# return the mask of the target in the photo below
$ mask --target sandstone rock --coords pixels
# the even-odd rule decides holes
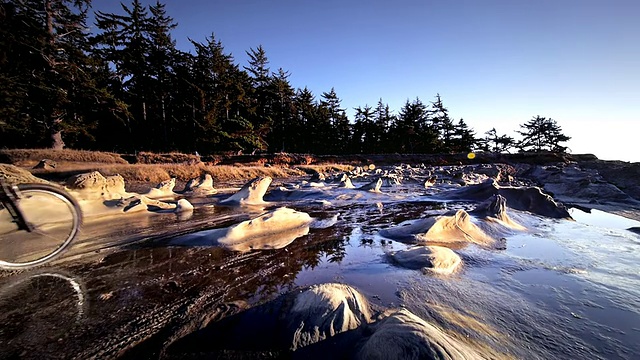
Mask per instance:
[[[373,333],[363,344],[357,352],[356,358],[369,360],[382,359],[388,360],[393,359],[480,359],[485,358],[469,346],[454,338],[405,309],[401,309],[391,313],[385,318],[371,326]]]
[[[192,179],[186,184],[183,192],[188,193],[192,193],[198,195],[208,195],[217,193],[217,191],[213,185],[213,177],[209,174],[204,174],[198,178]]]
[[[263,198],[268,188],[272,181],[271,177],[265,176],[267,177],[258,177],[246,183],[238,192],[221,202],[221,204],[236,205],[257,205],[264,204]]]
[[[36,165],[32,168],[35,169],[53,170],[55,169],[57,165],[55,161],[47,159],[43,159]]]
[[[381,178],[378,179],[368,184],[366,184],[357,189],[361,190],[379,193],[383,182]]]
[[[340,333],[355,329],[371,321],[371,316],[367,300],[356,290],[347,285],[330,283],[312,286],[295,297],[295,301],[287,318],[289,331],[292,335],[291,350],[295,350],[327,339]]]
[[[390,253],[389,256],[394,262],[403,267],[411,269],[420,269],[441,274],[451,274],[457,270],[461,263],[461,257],[449,248],[438,246],[421,246],[410,249]]]

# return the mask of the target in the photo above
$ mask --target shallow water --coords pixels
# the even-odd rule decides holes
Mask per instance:
[[[80,240],[62,262],[47,270],[65,275],[37,277],[25,283],[40,290],[46,280],[56,284],[69,278],[68,286],[56,286],[48,298],[18,286],[29,273],[1,278],[0,310],[6,310],[0,321],[16,325],[0,331],[1,341],[7,344],[2,357],[17,355],[26,347],[34,358],[58,351],[77,354],[78,358],[124,355],[134,358],[197,328],[194,323],[217,320],[242,307],[260,305],[300,286],[329,282],[349,283],[363,293],[371,303],[386,308],[402,306],[495,357],[534,358],[637,358],[640,350],[640,235],[624,229],[638,225],[617,216],[593,210],[590,215],[574,208],[571,213],[575,220],[556,220],[510,209],[510,216],[530,230],[507,232],[504,251],[471,245],[452,248],[463,258],[463,270],[449,276],[435,275],[396,266],[387,259],[387,252],[405,249],[408,245],[380,237],[378,231],[406,222],[459,209],[473,209],[473,203],[435,201],[418,183],[382,188],[383,194],[344,189],[304,189],[294,192],[268,194],[266,210],[284,205],[307,213],[321,221],[338,215],[335,225],[313,229],[282,249],[237,253],[214,247],[169,246],[172,238],[197,231],[226,227],[257,216],[265,209],[217,206],[214,199],[200,201],[192,215],[179,217],[174,214],[135,215],[121,219],[89,222]],[[129,338],[134,334],[148,342],[134,343]],[[16,307],[16,298],[32,306]],[[46,329],[39,339],[38,329]]]

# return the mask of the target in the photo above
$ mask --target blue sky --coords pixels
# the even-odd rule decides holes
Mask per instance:
[[[180,49],[190,51],[187,37],[201,42],[213,32],[240,65],[246,65],[246,51],[261,45],[265,48],[273,72],[280,66],[291,73],[290,81],[294,87],[308,87],[317,97],[334,87],[348,113],[352,115],[354,106],[375,105],[380,97],[395,111],[399,110],[407,99],[419,97],[427,103],[439,92],[454,119],[462,118],[480,134],[492,128],[515,137],[518,126],[536,115],[554,118],[572,140],[567,144],[574,153],[593,153],[602,159],[640,161],[636,137],[640,126],[640,0],[399,0],[393,1],[229,0],[225,1],[187,0],[174,1],[166,0],[167,13],[179,24],[172,34]],[[94,0],[94,9],[121,12],[118,2],[110,0]],[[143,0],[144,5],[156,2]]]

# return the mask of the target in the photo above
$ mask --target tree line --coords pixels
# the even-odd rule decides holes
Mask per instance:
[[[137,0],[122,5],[120,13],[94,12],[96,32],[90,32],[87,24],[91,9],[91,0],[0,0],[0,135],[3,147],[67,147],[124,152],[140,150],[212,153],[228,151],[280,151],[318,154],[375,153],[441,153],[480,150],[501,152],[516,149],[527,151],[566,151],[560,143],[570,140],[553,119],[537,116],[521,126],[521,141],[489,129],[481,138],[462,119],[454,120],[438,94],[427,104],[418,98],[408,100],[396,114],[380,98],[375,106],[366,105],[355,108],[354,119],[349,119],[334,88],[317,96],[306,87],[294,89],[289,80],[290,73],[282,68],[272,70],[265,49],[261,46],[247,50],[248,63],[241,67],[212,32],[203,43],[189,39],[195,50],[189,52],[179,51],[171,34],[178,24],[167,14],[164,3],[144,6]]]

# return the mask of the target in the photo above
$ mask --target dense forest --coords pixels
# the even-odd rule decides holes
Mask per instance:
[[[91,0],[0,0],[0,146],[8,148],[42,147],[91,149],[121,152],[146,151],[174,151],[207,153],[268,151],[325,154],[370,153],[442,153],[480,150],[501,152],[516,149],[527,151],[566,151],[560,144],[569,140],[553,119],[537,116],[520,126],[522,139],[518,140],[491,129],[479,137],[462,119],[453,120],[438,93],[427,103],[417,97],[408,101],[396,113],[380,98],[375,106],[364,105],[356,108],[354,118],[350,120],[335,89],[327,89],[318,96],[307,88],[294,88],[285,69],[273,67],[263,46],[248,49],[249,62],[241,67],[213,33],[202,43],[190,40],[194,49],[191,53],[178,50],[170,32],[178,26],[159,1],[147,8],[137,0],[121,5],[122,11],[118,13],[91,12]],[[88,30],[90,14],[95,21],[93,33]]]

